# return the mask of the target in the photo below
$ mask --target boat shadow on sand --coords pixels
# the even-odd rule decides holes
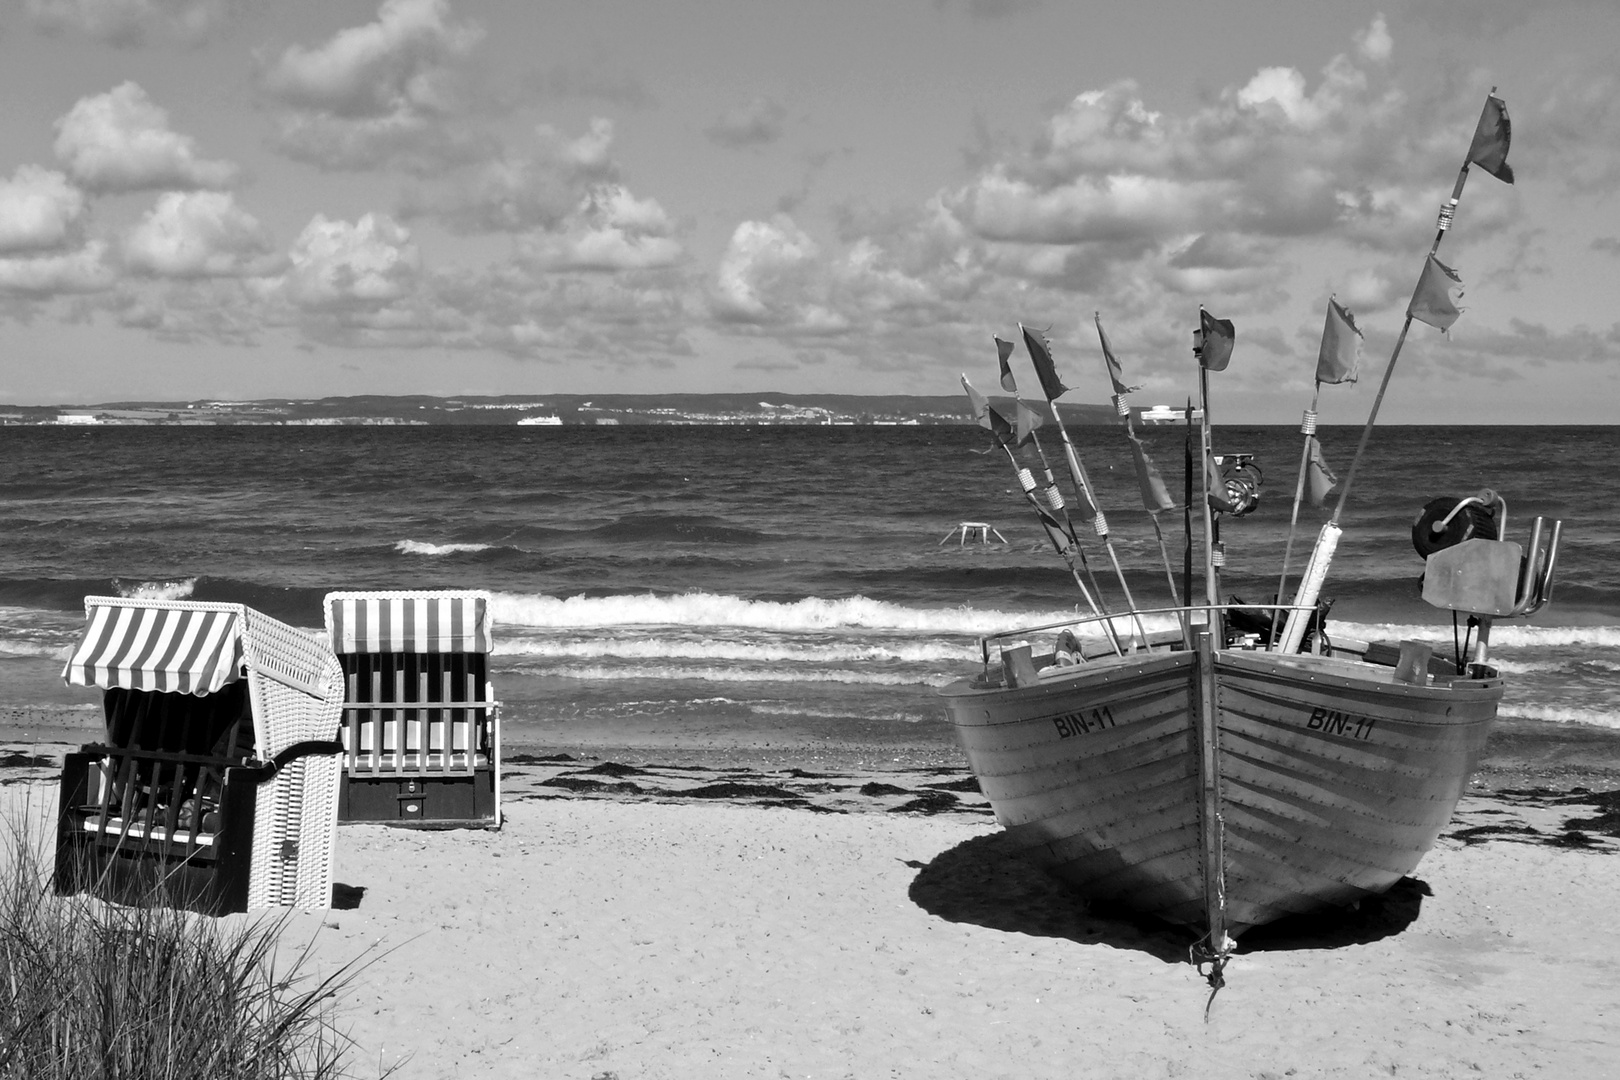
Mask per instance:
[[[918,871],[909,890],[910,899],[926,912],[949,921],[972,924],[1003,932],[1064,939],[1080,944],[1139,951],[1168,963],[1185,963],[1196,934],[1188,928],[1081,900],[1062,883],[1014,850],[1004,833],[976,837],[948,849],[926,863],[906,861]],[[1331,949],[1366,944],[1401,933],[1418,918],[1424,898],[1433,892],[1423,880],[1404,877],[1383,895],[1364,898],[1357,906],[1292,917],[1246,931],[1239,940],[1239,953]]]

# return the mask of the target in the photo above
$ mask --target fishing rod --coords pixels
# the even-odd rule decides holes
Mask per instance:
[[[1114,548],[1105,515],[1098,505],[1092,487],[1054,400],[1068,389],[1057,377],[1050,351],[1043,338],[1038,341],[1028,328],[1021,324],[1020,329],[1057,426],[1076,493],[1093,512],[1093,530],[1102,541],[1113,567],[1144,648],[1148,648],[1148,636]]]
[[[1487,97],[1467,155],[1459,171],[1450,199],[1439,210],[1435,234],[1359,442],[1330,521],[1324,524],[1291,607],[1280,648],[1288,652],[1298,651],[1309,621],[1307,609],[1313,609],[1342,534],[1339,521],[1360,464],[1364,456],[1377,415],[1414,318],[1446,331],[1461,313],[1449,297],[1451,287],[1461,282],[1455,272],[1435,258],[1439,247],[1452,224],[1472,164],[1507,183],[1513,184],[1513,171],[1506,161],[1511,138],[1511,127],[1506,107],[1493,86]]]

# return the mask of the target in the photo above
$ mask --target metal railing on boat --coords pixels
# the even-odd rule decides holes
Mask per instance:
[[[1277,625],[1278,616],[1296,611],[1311,613],[1319,609],[1315,605],[1230,603],[1214,605],[1210,604],[1141,608],[1120,612],[1080,615],[1067,619],[1002,631],[980,637],[981,657],[985,666],[989,667],[993,648],[999,653],[999,643],[1052,631],[1074,631],[1086,626],[1107,623],[1112,626],[1120,641],[1132,642],[1132,651],[1137,651],[1135,643],[1142,642],[1144,648],[1151,650],[1155,643],[1143,640],[1143,635],[1133,628],[1140,619],[1152,616],[1174,616],[1179,626],[1165,630],[1159,637],[1158,644],[1177,644],[1190,649],[1190,627],[1210,624],[1212,612],[1220,612],[1223,616],[1232,612],[1254,613],[1259,619],[1269,616],[1272,625]],[[1262,651],[1274,651],[1275,642],[1260,641],[1255,644]]]

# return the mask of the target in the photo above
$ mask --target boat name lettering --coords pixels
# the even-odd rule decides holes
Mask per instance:
[[[1353,715],[1317,706],[1311,713],[1307,725],[1309,730],[1319,730],[1329,734],[1342,735],[1359,740],[1369,739],[1377,718]]]
[[[1052,718],[1060,739],[1114,727],[1116,723],[1110,709],[1106,705],[1098,708],[1063,714]]]

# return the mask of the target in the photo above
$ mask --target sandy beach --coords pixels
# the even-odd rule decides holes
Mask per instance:
[[[334,909],[292,915],[284,941],[310,944],[319,970],[366,958],[340,1009],[358,1076],[393,1067],[398,1078],[927,1077],[1599,1077],[1620,1075],[1620,937],[1607,931],[1620,882],[1620,798],[1579,785],[1510,787],[1500,761],[1462,802],[1453,828],[1411,877],[1358,910],[1250,931],[1204,1019],[1208,988],[1186,959],[1186,933],[1086,908],[1007,850],[982,798],[961,765],[833,771],[647,761],[522,747],[510,753],[503,829],[430,832],[351,824],[339,828]],[[7,807],[54,808],[54,745],[0,743]]]

